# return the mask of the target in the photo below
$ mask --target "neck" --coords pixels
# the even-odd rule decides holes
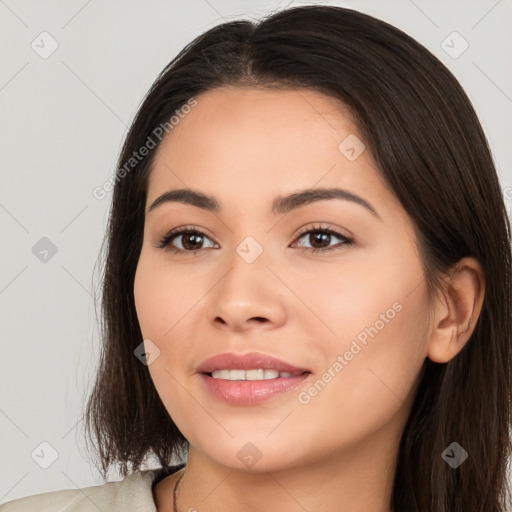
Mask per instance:
[[[179,512],[198,510],[202,512],[213,512],[223,510],[237,510],[245,512],[261,512],[271,510],[283,512],[296,512],[300,510],[341,510],[348,512],[367,510],[374,512],[391,512],[390,504],[399,439],[382,439],[382,432],[347,450],[326,454],[316,454],[315,458],[300,465],[287,468],[278,467],[255,471],[257,464],[250,472],[223,466],[190,446],[187,464],[178,489],[177,508]],[[170,488],[164,501],[171,504],[173,496]]]

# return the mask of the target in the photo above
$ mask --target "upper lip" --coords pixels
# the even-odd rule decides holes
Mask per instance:
[[[210,373],[216,370],[229,369],[242,369],[246,370],[253,369],[272,369],[281,372],[288,372],[294,374],[306,372],[310,372],[309,369],[297,367],[277,358],[261,353],[252,352],[244,354],[230,353],[222,353],[209,358],[202,362],[197,371],[200,373]]]

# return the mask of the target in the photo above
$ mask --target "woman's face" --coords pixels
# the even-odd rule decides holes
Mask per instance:
[[[363,140],[348,115],[334,99],[307,89],[268,91],[251,88],[221,88],[196,96],[197,103],[165,137],[156,156],[148,184],[144,238],[134,284],[136,309],[149,358],[149,370],[157,390],[170,415],[193,449],[219,464],[233,468],[266,471],[306,464],[356,450],[372,452],[396,446],[408,415],[420,368],[427,354],[428,333],[426,284],[411,220],[382,179]],[[306,373],[299,377],[276,376],[271,372],[247,372],[250,381],[228,381],[224,372],[219,379],[201,373],[200,366],[210,357],[226,353],[245,354],[254,352],[277,358]],[[215,198],[217,210],[180,201],[165,201],[150,211],[151,204],[164,193],[187,189]],[[345,196],[309,196],[283,199],[304,190],[346,190]],[[167,233],[184,226],[189,232],[176,235],[163,249],[156,246]],[[252,361],[253,369],[265,369],[265,363]],[[217,369],[233,369],[234,363],[224,362]],[[288,389],[268,395],[269,388]],[[231,372],[232,378],[245,373]]]

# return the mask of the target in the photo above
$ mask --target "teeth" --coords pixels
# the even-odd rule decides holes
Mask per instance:
[[[288,372],[280,372],[270,369],[252,369],[248,370],[234,369],[223,369],[221,370],[216,370],[211,373],[213,378],[228,380],[266,380],[278,378],[288,378],[294,375]]]

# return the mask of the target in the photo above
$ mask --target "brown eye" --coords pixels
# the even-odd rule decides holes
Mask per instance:
[[[216,244],[208,238],[205,234],[195,229],[185,228],[178,228],[163,237],[156,246],[157,247],[162,249],[167,248],[170,250],[177,252],[190,252],[199,250],[203,248],[202,246],[205,240],[210,240],[213,247]],[[173,245],[176,240],[177,246]]]
[[[205,248],[216,248],[220,247],[202,232],[196,229],[188,227],[182,227],[174,230],[167,234],[157,243],[156,248],[165,249],[177,253],[195,253]],[[319,226],[302,233],[296,240],[305,239],[310,245],[310,247],[298,245],[299,248],[307,249],[311,252],[325,252],[352,245],[354,241],[346,236],[333,229],[326,227]],[[337,238],[341,241],[336,244],[331,246],[332,241]],[[203,247],[206,240],[210,241],[211,244],[207,247]]]
[[[338,232],[332,229],[320,226],[304,232],[298,237],[298,240],[304,238],[308,235],[306,239],[312,247],[302,246],[302,248],[311,249],[311,252],[324,252],[340,248],[343,246],[349,246],[353,244],[353,240]],[[342,241],[335,245],[330,245],[334,237]]]
[[[181,243],[182,247],[186,250],[194,250],[199,249],[203,242],[203,236],[200,234],[190,232],[192,233],[186,233],[179,235],[176,238],[182,237],[182,241]]]

